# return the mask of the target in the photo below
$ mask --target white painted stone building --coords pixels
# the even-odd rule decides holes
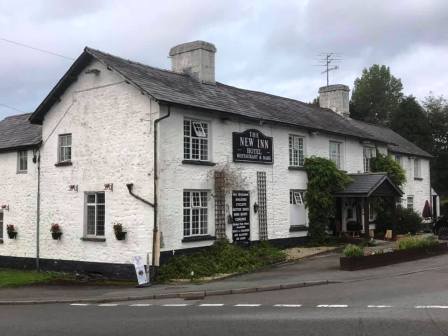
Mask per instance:
[[[429,168],[430,155],[389,129],[360,122],[348,117],[348,86],[335,85],[319,89],[321,108],[290,99],[228,86],[215,81],[215,47],[207,42],[196,41],[171,48],[172,71],[157,69],[87,48],[31,116],[21,117],[17,132],[30,134],[30,128],[42,135],[27,143],[2,145],[0,136],[0,204],[5,206],[0,215],[3,237],[0,247],[0,266],[21,263],[32,265],[38,255],[41,266],[50,269],[94,271],[123,276],[131,274],[130,262],[133,256],[151,257],[153,265],[159,265],[159,249],[162,261],[173,253],[210,245],[217,238],[260,240],[301,242],[307,234],[308,221],[303,200],[308,181],[303,166],[304,159],[313,155],[333,159],[341,169],[374,180],[378,174],[369,174],[369,157],[377,151],[395,155],[407,172],[407,182],[403,189],[403,204],[421,213],[426,201],[432,204]],[[345,195],[341,201],[340,229],[345,232],[347,219],[356,219],[356,211],[348,209]],[[19,151],[25,147],[28,151],[27,173],[18,172]],[[121,223],[127,232],[126,241],[115,240],[113,223]],[[63,233],[61,240],[52,240],[50,226],[59,223]],[[18,233],[16,239],[5,239],[6,224],[14,224]],[[239,230],[232,230],[236,221],[240,221]]]

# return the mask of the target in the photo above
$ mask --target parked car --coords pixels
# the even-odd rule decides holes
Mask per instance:
[[[441,238],[444,239],[448,239],[448,216],[442,216],[436,220],[434,224],[433,229],[434,234],[438,235],[440,239]]]

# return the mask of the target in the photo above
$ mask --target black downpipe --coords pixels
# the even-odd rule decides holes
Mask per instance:
[[[133,183],[128,183],[126,185],[130,194],[131,195],[142,202],[152,207],[154,207],[154,204],[133,193]]]

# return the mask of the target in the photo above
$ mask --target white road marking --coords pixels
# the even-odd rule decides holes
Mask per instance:
[[[88,306],[91,304],[85,303],[73,303],[69,305],[73,306]]]
[[[118,306],[118,304],[108,303],[103,303],[105,304],[100,304],[97,306],[102,307],[113,307]]]
[[[324,304],[322,305],[317,305],[317,308],[347,308],[348,306],[349,305],[333,304]]]
[[[164,304],[161,306],[168,307],[185,307],[190,305],[188,304]]]
[[[152,304],[140,303],[138,304],[132,304],[129,306],[134,307],[145,307],[152,306]]]
[[[390,308],[393,306],[389,305],[368,305],[367,308]]]
[[[448,306],[440,305],[419,305],[421,306],[416,306],[413,308],[420,309],[448,309]]]
[[[275,304],[274,307],[280,307],[291,308],[295,308],[302,307],[302,305],[300,304]]]
[[[198,306],[203,307],[221,307],[225,305],[220,303],[215,304],[209,303],[211,304],[201,304]]]
[[[260,304],[236,304],[233,306],[238,307],[258,307],[262,305]]]

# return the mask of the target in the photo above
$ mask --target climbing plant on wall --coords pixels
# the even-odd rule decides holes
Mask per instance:
[[[398,162],[393,159],[391,155],[384,155],[377,152],[376,158],[372,158],[371,164],[371,168],[372,172],[386,172],[388,176],[392,181],[394,183],[399,187],[403,185],[406,181],[406,177],[405,172]]]
[[[339,170],[333,161],[324,158],[314,157],[306,158],[304,166],[308,177],[307,191],[305,194],[305,204],[308,210],[309,222],[309,234],[314,242],[322,242],[326,235],[325,230],[329,223],[329,218],[335,215],[335,199],[333,194],[344,189],[351,181],[350,177],[344,172]]]

